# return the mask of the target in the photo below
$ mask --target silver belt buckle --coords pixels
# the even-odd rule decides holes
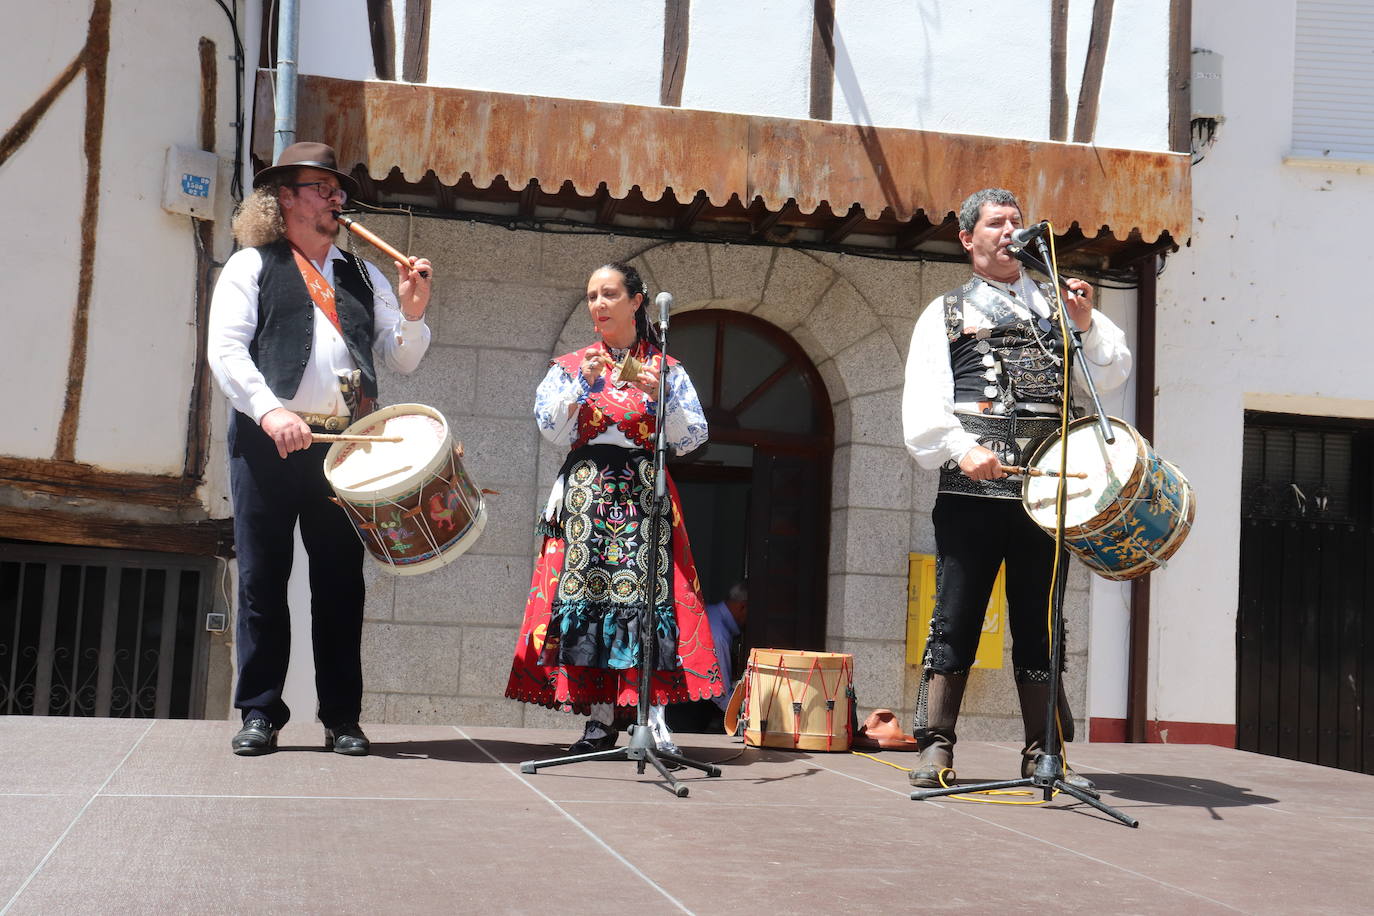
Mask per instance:
[[[323,424],[326,430],[332,432],[340,431],[345,428],[346,424],[345,420],[339,417],[331,416],[325,419]]]

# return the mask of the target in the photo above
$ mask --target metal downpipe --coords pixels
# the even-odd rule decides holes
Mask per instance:
[[[300,13],[299,0],[280,0],[277,36],[276,78],[274,98],[274,138],[272,163],[277,162],[283,150],[296,141],[297,60]]]

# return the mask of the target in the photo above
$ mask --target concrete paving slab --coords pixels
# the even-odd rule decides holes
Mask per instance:
[[[0,906],[21,890],[24,884],[63,837],[64,833],[82,811],[90,797],[75,795],[0,795],[0,857]]]
[[[317,726],[284,729],[276,753],[253,757],[234,756],[228,746],[237,726],[222,722],[163,722],[151,730],[108,784],[106,793],[125,795],[154,794],[227,796],[445,798],[497,801],[525,795],[487,757],[449,726],[408,726],[378,725],[365,728],[374,749],[367,757],[347,757],[323,749],[322,732]]]
[[[152,720],[0,716],[0,793],[22,793],[89,794],[101,786],[154,724]]]
[[[569,820],[549,816],[547,806],[423,800],[344,799],[102,798],[92,805],[10,912],[15,914],[179,912],[192,913],[300,913],[539,912],[566,893],[573,900],[595,900],[611,886],[625,906],[649,912],[662,910],[663,898],[644,883],[623,880],[624,867]]]
[[[1064,795],[1044,806],[910,800],[905,771],[915,756],[889,752],[871,757],[745,748],[725,735],[678,735],[687,755],[720,763],[719,779],[681,770],[691,796],[677,799],[654,773],[639,775],[633,762],[580,764],[523,775],[521,761],[558,756],[576,731],[455,726],[371,726],[375,755],[351,760],[315,748],[316,725],[287,731],[284,751],[259,758],[235,758],[227,748],[234,726],[223,722],[10,719],[0,719],[0,913],[107,912],[559,912],[732,912],[748,908],[783,913],[1038,910],[1072,913],[1347,913],[1367,910],[1374,888],[1367,864],[1374,850],[1374,783],[1370,777],[1220,748],[1171,745],[1071,745],[1070,760],[1099,783],[1108,802],[1142,820],[1136,831]],[[1019,747],[1005,743],[961,742],[957,753],[961,782],[1014,778]]]
[[[654,823],[634,812],[574,809],[585,824],[618,848],[635,850],[625,855],[696,913],[730,912],[747,899],[772,912],[949,910],[1083,912],[1102,909],[1104,876],[1109,878],[1111,900],[1157,911],[1224,912],[1225,908],[1143,876],[1114,870],[1107,877],[1082,867],[1074,852],[1035,842],[1034,838],[987,823],[971,822],[931,806],[921,808],[896,792],[877,798],[867,805],[776,808],[680,807],[670,813],[671,823]]]

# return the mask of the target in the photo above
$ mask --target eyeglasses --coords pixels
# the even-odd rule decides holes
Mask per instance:
[[[312,181],[314,182],[292,183],[286,185],[293,188],[314,187],[321,198],[327,201],[337,194],[342,204],[347,201],[348,194],[343,188],[323,180]]]

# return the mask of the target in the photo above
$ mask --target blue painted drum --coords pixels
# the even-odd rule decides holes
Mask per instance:
[[[1107,418],[1116,441],[1107,443],[1095,416],[1072,421],[1067,430],[1067,472],[1072,476],[1066,479],[1064,519],[1066,547],[1086,563],[1091,570],[1109,580],[1131,580],[1164,565],[1184,541],[1191,528],[1195,507],[1192,487],[1176,466],[1158,456],[1144,436],[1119,418]],[[1058,432],[1045,440],[1031,457],[1030,466],[1043,473],[1025,477],[1022,502],[1031,518],[1052,537],[1056,531],[1057,476],[1065,450]]]

